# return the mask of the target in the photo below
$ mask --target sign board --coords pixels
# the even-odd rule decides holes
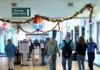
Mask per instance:
[[[20,41],[19,44],[19,52],[22,53],[29,53],[29,45],[28,41]]]
[[[12,8],[12,17],[30,17],[31,15],[31,13],[30,8]]]
[[[42,29],[43,27],[43,25],[41,24],[34,24],[33,27],[35,29]]]

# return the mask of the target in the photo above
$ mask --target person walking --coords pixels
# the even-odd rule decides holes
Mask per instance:
[[[66,61],[68,58],[68,70],[71,70],[72,68],[72,51],[76,49],[75,48],[74,44],[70,38],[70,34],[71,33],[67,32],[66,37],[66,39],[62,41],[60,48],[61,50],[62,48],[62,64],[63,70],[66,70]]]
[[[50,41],[50,40],[49,36],[47,39],[46,37],[46,40],[44,44],[45,48],[45,53],[44,51],[45,55],[47,55],[48,45]]]
[[[52,38],[51,39],[49,43],[48,43],[46,47],[48,48],[47,51],[47,55],[50,55],[48,56],[52,55],[51,56],[50,69],[51,70],[56,70],[56,65],[57,53],[58,53],[60,57],[60,51],[59,53],[58,45],[54,37]]]
[[[89,39],[89,42],[87,43],[88,47],[87,48],[88,60],[88,65],[90,70],[93,70],[93,64],[95,57],[95,50],[96,48],[98,52],[98,50],[97,46],[95,42],[93,42],[93,38],[91,36]]]
[[[5,51],[8,58],[8,68],[9,66],[8,70],[14,70],[14,61],[15,53],[16,49],[14,44],[12,43],[11,39],[8,39],[8,43],[5,47]]]
[[[40,55],[41,53],[40,48],[40,44],[38,40],[37,39],[35,40],[34,41],[32,53],[32,60],[33,66],[36,65],[40,65],[41,62],[39,61],[41,57]]]
[[[41,58],[42,56],[41,61],[41,65],[46,65],[45,60],[45,51],[44,40],[42,39],[40,40],[41,52]]]
[[[77,57],[78,66],[79,70],[85,70],[85,64],[84,66],[85,56],[87,45],[83,37],[80,37],[76,47],[76,51]]]

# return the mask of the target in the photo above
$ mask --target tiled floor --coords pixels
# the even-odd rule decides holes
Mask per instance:
[[[32,61],[27,61],[27,64],[30,66],[25,66],[15,65],[15,66],[14,70],[49,70],[49,65],[43,66],[32,66]],[[7,58],[5,57],[0,57],[0,70],[7,70]],[[57,67],[56,65],[57,69],[58,70],[62,70],[61,59],[59,56],[57,59]],[[77,62],[75,61],[73,61],[72,68],[72,70],[78,70]],[[88,70],[90,70],[88,68],[87,61],[85,64],[85,69]],[[94,70],[100,70],[100,67],[98,67],[94,66]],[[67,68],[67,65],[66,66]]]

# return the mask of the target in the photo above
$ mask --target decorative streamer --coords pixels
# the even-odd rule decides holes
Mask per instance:
[[[87,4],[80,10],[80,11],[75,13],[75,14],[70,17],[66,18],[60,18],[62,19],[58,18],[60,19],[56,18],[51,18],[46,16],[36,15],[34,16],[36,17],[33,17],[23,22],[24,21],[16,21],[6,20],[2,18],[0,18],[0,21],[12,23],[14,24],[15,22],[15,24],[18,23],[23,24],[28,23],[33,20],[34,20],[34,24],[35,22],[36,24],[42,21],[43,19],[49,21],[55,22],[68,20],[72,19],[76,17],[78,16],[76,15],[82,14],[80,13],[84,13],[82,12],[87,8],[90,12],[90,16],[89,14],[90,20],[89,20],[91,23],[91,20],[93,12],[93,7],[91,3]]]
[[[17,25],[17,35],[19,32],[19,25]]]
[[[58,24],[57,22],[59,30],[57,31],[60,31],[60,25],[61,21],[58,21]]]
[[[36,23],[40,23],[42,20],[42,19],[39,15],[35,15],[35,17],[33,23],[38,24]]]
[[[5,28],[7,24],[6,23],[5,21],[2,26],[4,31],[7,29]]]
[[[47,31],[43,31],[39,29],[37,29],[34,31],[30,32],[26,31],[18,24],[17,23],[17,33],[19,30],[18,29],[21,29],[23,32],[28,33],[32,33],[39,32],[39,31],[44,33],[49,32],[55,29],[58,24],[58,22],[53,28]]]

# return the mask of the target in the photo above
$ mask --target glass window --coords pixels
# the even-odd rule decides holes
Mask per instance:
[[[100,22],[98,22],[97,25],[97,46],[100,53]]]

